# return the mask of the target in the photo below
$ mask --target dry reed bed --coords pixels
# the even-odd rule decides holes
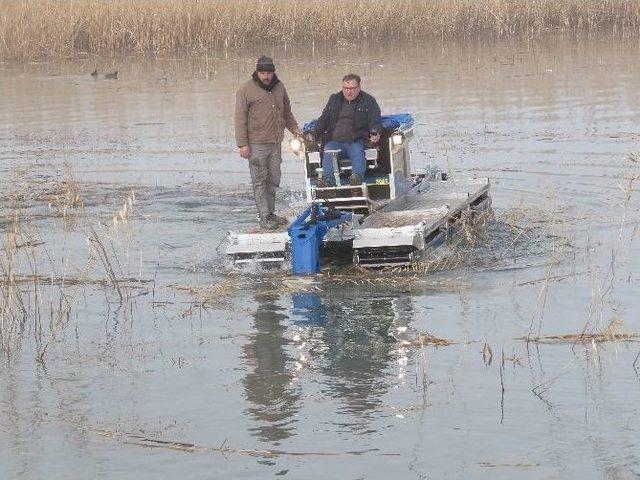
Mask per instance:
[[[640,30],[640,2],[633,0],[408,0],[401,2],[382,0],[334,0],[329,4],[322,0],[237,0],[230,2],[219,0],[184,0],[176,2],[169,0],[12,0],[2,2],[1,55],[6,59],[29,59],[90,54],[186,52],[200,54],[217,48],[266,43],[309,43],[316,42],[351,43],[366,40],[434,38],[468,38],[480,36],[510,37],[515,36],[535,37],[550,31],[559,31],[572,34],[613,33],[636,37]]]
[[[109,289],[117,294],[120,305],[129,300],[135,289],[152,282],[126,275],[118,258],[126,254],[131,234],[129,219],[136,195],[132,190],[107,223],[86,213],[80,191],[80,186],[69,166],[64,165],[64,178],[52,184],[16,180],[21,175],[16,172],[17,177],[8,180],[9,187],[0,202],[6,225],[0,232],[0,353],[9,356],[16,350],[26,332],[32,332],[35,338],[38,360],[42,362],[49,347],[56,342],[59,332],[64,329],[78,297],[86,293],[86,287],[93,286]],[[46,201],[51,214],[45,217],[31,215],[26,208],[40,206]],[[52,239],[48,234],[61,226],[67,239],[63,241]],[[119,252],[118,243],[123,243],[125,252]],[[78,244],[87,245],[87,249],[78,248]],[[37,224],[36,219],[46,222]],[[80,238],[85,242],[73,241]]]

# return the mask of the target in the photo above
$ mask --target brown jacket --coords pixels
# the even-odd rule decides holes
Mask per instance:
[[[236,93],[235,116],[235,134],[237,146],[242,147],[252,144],[269,143],[279,143],[283,141],[285,127],[292,133],[299,128],[296,120],[291,111],[290,101],[283,83],[279,81],[270,92],[260,87],[252,78],[240,86]]]

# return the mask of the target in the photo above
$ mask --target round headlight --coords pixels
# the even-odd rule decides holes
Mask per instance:
[[[404,140],[404,135],[401,133],[396,133],[391,136],[392,144],[395,146],[403,145],[402,144]]]
[[[291,149],[294,153],[298,153],[302,148],[302,142],[297,138],[293,138],[289,141],[289,145]]]

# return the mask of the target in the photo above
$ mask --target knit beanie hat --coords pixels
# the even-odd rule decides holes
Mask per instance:
[[[262,55],[257,61],[256,67],[256,71],[261,72],[275,72],[275,66],[273,62],[272,58]]]

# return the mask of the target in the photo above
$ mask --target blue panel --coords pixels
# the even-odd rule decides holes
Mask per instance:
[[[400,128],[404,129],[414,125],[414,119],[410,113],[399,113],[397,114],[385,115],[381,116],[382,125],[384,129],[389,130]],[[311,120],[313,121],[306,122],[303,127],[303,133],[313,132],[317,124],[317,120]]]
[[[297,275],[308,275],[320,272],[319,257],[320,247],[325,235],[329,228],[336,226],[350,219],[352,214],[348,212],[332,211],[315,204],[305,209],[291,225],[288,230],[291,241],[291,256],[292,274]]]
[[[385,115],[381,117],[382,121],[382,125],[384,129],[393,129],[400,128],[404,129],[409,127],[414,124],[414,120],[411,114],[407,113],[398,113],[400,114]]]

